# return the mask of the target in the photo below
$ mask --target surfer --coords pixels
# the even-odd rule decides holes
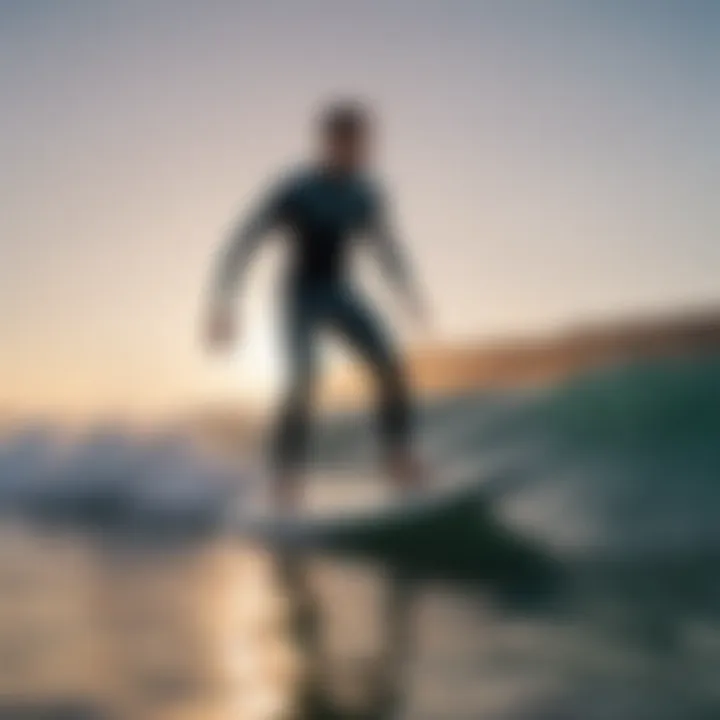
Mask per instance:
[[[399,290],[416,320],[423,320],[423,306],[394,235],[384,194],[367,172],[371,156],[374,126],[369,111],[357,102],[341,102],[327,107],[318,118],[319,156],[312,165],[295,172],[275,184],[265,198],[233,232],[221,252],[213,278],[206,332],[209,347],[218,350],[229,347],[238,333],[233,303],[243,271],[263,239],[274,229],[284,232],[292,258],[284,290],[284,338],[290,366],[290,387],[282,407],[273,442],[274,475],[276,499],[284,506],[294,507],[297,498],[299,470],[306,451],[316,366],[315,356],[319,331],[330,329],[347,341],[368,364],[379,389],[379,422],[389,474],[399,488],[408,489],[419,484],[419,468],[412,445],[412,415],[407,381],[395,345],[369,303],[353,285],[348,270],[352,242],[358,235],[369,241],[379,254],[385,271]]]

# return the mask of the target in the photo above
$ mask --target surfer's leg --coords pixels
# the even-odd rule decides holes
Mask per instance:
[[[422,482],[421,473],[412,448],[412,414],[408,385],[402,364],[393,344],[379,319],[366,303],[349,290],[338,291],[338,299],[332,318],[334,328],[343,336],[368,364],[374,376],[379,392],[379,425],[390,474],[397,485],[404,489],[416,487]]]
[[[315,369],[314,349],[315,315],[312,304],[309,300],[301,297],[292,297],[287,302],[285,322],[285,341],[288,357],[289,386],[282,404],[277,424],[273,451],[275,498],[278,504],[286,509],[295,507],[299,499],[299,485],[301,469],[306,452]]]

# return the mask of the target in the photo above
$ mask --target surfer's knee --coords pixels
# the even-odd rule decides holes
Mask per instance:
[[[410,400],[410,394],[408,385],[404,371],[400,364],[396,359],[391,357],[386,359],[383,363],[379,364],[378,371],[378,382],[381,399],[384,405],[402,408],[409,406]]]
[[[315,383],[315,373],[310,365],[302,364],[292,370],[285,394],[284,408],[286,414],[303,414],[307,413],[312,402],[314,393]]]

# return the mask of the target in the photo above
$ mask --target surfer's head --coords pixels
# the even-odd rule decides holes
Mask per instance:
[[[321,151],[323,162],[332,169],[348,172],[359,169],[369,161],[373,123],[369,109],[357,100],[331,103],[322,110],[319,120],[319,128]]]

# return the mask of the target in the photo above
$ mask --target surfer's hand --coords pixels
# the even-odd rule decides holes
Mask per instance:
[[[220,305],[211,308],[205,329],[205,341],[209,350],[214,351],[221,351],[229,349],[233,344],[237,334],[237,330],[234,315],[230,307]]]

